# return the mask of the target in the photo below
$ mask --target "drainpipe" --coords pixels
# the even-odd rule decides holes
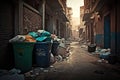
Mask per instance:
[[[43,26],[42,24],[43,27],[43,31],[45,28],[45,8],[46,0],[43,0],[43,5],[42,3],[43,11]]]

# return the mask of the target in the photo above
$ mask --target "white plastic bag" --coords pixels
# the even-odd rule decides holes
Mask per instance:
[[[18,35],[13,38],[8,41],[10,42],[23,42],[25,40],[25,36],[23,35]]]

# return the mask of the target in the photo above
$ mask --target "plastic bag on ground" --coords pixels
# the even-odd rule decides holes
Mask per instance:
[[[100,58],[102,59],[106,59],[107,60],[109,56],[111,53],[110,54],[110,49],[109,48],[107,49],[101,49],[100,54]]]
[[[21,73],[21,70],[13,68],[13,69],[10,70],[9,73],[14,74]]]
[[[110,54],[110,52],[108,52],[100,54],[100,58],[103,59],[108,59]]]
[[[50,63],[53,64],[55,63],[55,58],[51,52],[50,61]]]
[[[65,43],[65,41],[63,37],[59,42],[60,43],[59,46],[65,48],[66,48]]]
[[[59,62],[61,62],[63,59],[61,55],[57,55],[59,56],[55,56],[55,60]]]

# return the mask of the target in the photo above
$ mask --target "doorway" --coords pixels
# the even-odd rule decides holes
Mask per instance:
[[[111,43],[111,39],[110,34],[111,34],[111,30],[110,27],[111,29],[110,22],[110,14],[109,14],[105,16],[104,19],[104,48],[107,48],[105,49],[110,48]]]

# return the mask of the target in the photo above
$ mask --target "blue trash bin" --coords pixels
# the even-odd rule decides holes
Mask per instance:
[[[35,61],[37,65],[38,66],[44,68],[46,68],[50,66],[50,62],[51,50],[51,42],[39,42],[35,43],[34,47]]]
[[[51,52],[54,56],[57,56],[57,50],[59,43],[58,41],[53,41]]]

